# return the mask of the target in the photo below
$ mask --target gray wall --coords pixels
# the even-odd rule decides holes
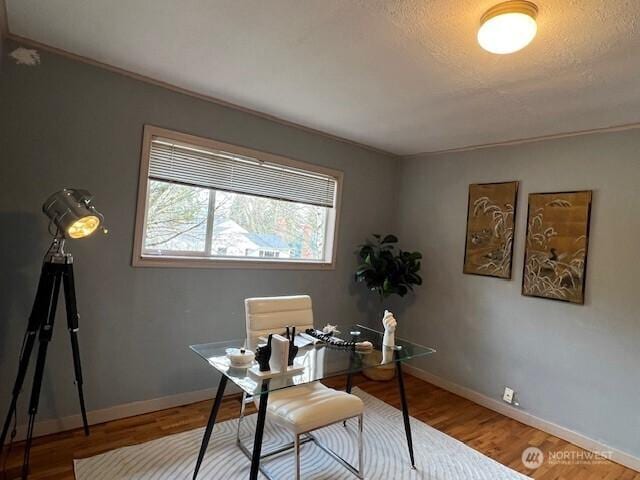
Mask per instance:
[[[640,457],[640,333],[638,275],[640,271],[640,187],[640,129],[480,150],[403,160],[399,191],[398,232],[408,245],[424,252],[424,286],[402,315],[401,334],[436,347],[439,353],[421,366],[429,372],[493,398],[499,398],[505,384],[516,390],[523,410]],[[585,306],[520,296],[528,192],[594,189]],[[469,183],[521,180],[516,222],[513,279],[509,281],[462,274]]]
[[[110,228],[109,235],[71,242],[69,247],[75,255],[78,299],[81,316],[81,344],[89,410],[216,386],[217,379],[187,348],[188,344],[242,337],[244,329],[243,299],[250,296],[307,293],[313,296],[317,321],[356,321],[366,318],[358,293],[351,285],[355,246],[372,231],[386,231],[391,223],[394,186],[388,181],[396,175],[396,159],[137,81],[42,51],[42,64],[38,67],[17,66],[5,58],[0,80],[0,264],[0,411],[4,414],[17,363],[18,351],[35,291],[42,256],[48,245],[45,217],[39,211],[45,196],[65,186],[83,187],[91,191]],[[336,271],[306,271],[137,268],[131,266],[134,223],[142,129],[145,122],[339,169],[344,172],[343,204]],[[78,412],[64,317],[59,317],[46,374],[40,419],[70,415]]]
[[[603,134],[399,161],[385,156],[182,95],[43,52],[41,67],[21,67],[5,60],[0,78],[0,361],[0,408],[3,413],[17,363],[18,350],[34,293],[42,255],[47,247],[46,220],[39,210],[45,195],[65,186],[85,187],[92,191],[111,228],[110,234],[75,242],[70,246],[76,256],[82,347],[89,409],[94,409],[214,386],[217,378],[186,349],[189,343],[242,336],[244,297],[308,292],[314,297],[317,319],[337,321],[368,320],[367,306],[351,283],[354,247],[370,232],[397,230],[404,246],[424,252],[425,285],[414,298],[398,303],[401,334],[438,348],[438,353],[419,365],[433,373],[497,399],[506,384],[516,389],[523,409],[640,457],[640,415],[636,406],[640,395],[640,329],[636,312],[640,306],[637,284],[640,193],[640,130]],[[338,268],[334,271],[216,270],[131,268],[131,257],[142,124],[154,124],[340,169],[345,172],[344,199],[340,230]],[[586,306],[578,306],[520,296],[527,192],[594,189]],[[520,179],[521,183],[512,281],[462,275],[468,183]],[[65,416],[78,412],[63,317],[58,322],[46,376],[41,419]]]

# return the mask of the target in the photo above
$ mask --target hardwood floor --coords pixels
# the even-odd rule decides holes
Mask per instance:
[[[406,386],[411,415],[505,465],[517,471],[541,480],[640,480],[639,473],[608,461],[579,465],[545,465],[534,471],[526,469],[521,461],[521,453],[527,446],[535,446],[541,449],[547,459],[550,452],[582,452],[583,450],[563,440],[508,418],[406,374]],[[31,480],[74,480],[72,459],[93,456],[113,449],[204,426],[210,410],[211,401],[192,404],[93,426],[91,436],[86,438],[80,429],[39,438],[34,441],[31,458]],[[354,384],[399,409],[400,402],[395,383],[378,383],[356,376]],[[4,477],[0,473],[0,480],[18,478],[22,459],[22,444],[16,444],[7,459],[7,469]],[[219,415],[221,421],[237,417],[239,407],[239,396],[224,399]],[[338,378],[326,383],[331,386],[342,387],[345,379]]]

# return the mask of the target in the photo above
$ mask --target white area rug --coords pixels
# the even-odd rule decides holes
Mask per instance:
[[[437,430],[411,417],[417,471],[410,468],[402,417],[400,411],[356,388],[353,392],[365,401],[365,478],[371,480],[520,480],[528,478],[496,462]],[[89,458],[75,461],[76,480],[183,480],[191,479],[204,429],[197,429],[138,445],[122,448]],[[239,450],[235,443],[237,420],[230,420],[216,425],[198,478],[203,480],[222,479],[247,479],[251,463]],[[311,442],[301,446],[302,478],[306,480],[352,480],[357,478]],[[316,436],[355,466],[357,451],[356,422],[352,419],[346,429],[340,424],[317,431]],[[272,459],[267,459],[263,464],[277,479],[288,480],[293,478],[293,453],[287,453]],[[262,452],[268,452],[272,447],[292,440],[288,434],[267,422]],[[242,425],[242,435],[245,445],[252,445],[256,414],[246,418]]]

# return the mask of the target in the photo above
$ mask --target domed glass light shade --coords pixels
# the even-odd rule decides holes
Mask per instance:
[[[496,5],[487,11],[481,18],[481,25],[477,35],[478,41],[482,48],[492,53],[499,54],[506,54],[513,53],[527,46],[533,39],[537,32],[536,18],[538,11],[537,6],[531,2],[523,0],[511,0]]]

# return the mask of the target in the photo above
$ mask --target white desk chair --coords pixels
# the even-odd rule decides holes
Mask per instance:
[[[331,389],[318,382],[274,391],[268,394],[267,417],[274,423],[293,433],[294,441],[265,454],[261,458],[268,457],[293,448],[295,453],[295,479],[300,480],[300,448],[302,443],[312,441],[353,473],[359,478],[363,478],[363,416],[364,404],[359,397],[345,392]],[[295,326],[298,332],[313,327],[313,317],[311,297],[304,295],[245,299],[246,322],[248,347],[255,349],[260,337],[273,333],[282,333],[287,325]],[[330,449],[319,442],[311,433],[315,430],[356,417],[358,418],[358,469],[354,467]],[[240,439],[240,424],[244,414],[245,398],[243,398],[238,426],[237,441],[239,446],[248,454]],[[253,400],[259,405],[259,398]]]

